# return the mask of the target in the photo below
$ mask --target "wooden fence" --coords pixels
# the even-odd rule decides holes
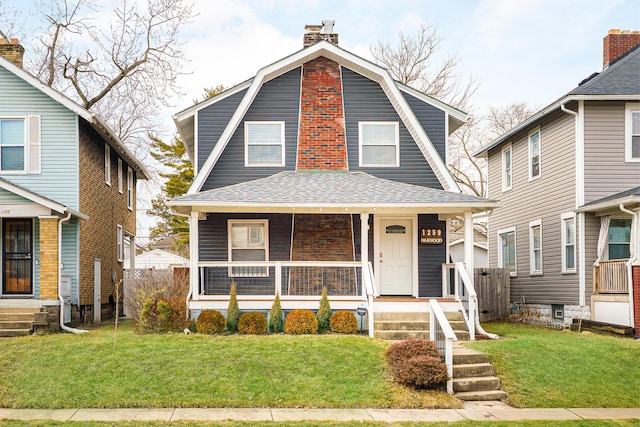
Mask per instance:
[[[508,268],[475,268],[474,277],[474,282],[475,288],[478,298],[480,322],[486,322],[502,319],[506,319],[510,313],[510,274]]]

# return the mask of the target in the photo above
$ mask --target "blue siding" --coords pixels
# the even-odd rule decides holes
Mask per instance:
[[[29,203],[33,203],[32,201],[25,198],[9,191],[0,188],[0,204],[14,204]]]
[[[446,159],[446,135],[445,123],[446,117],[444,111],[413,96],[405,92],[402,92],[406,100],[434,146],[442,159]]]
[[[406,128],[379,84],[355,72],[342,67],[343,92],[349,165],[349,171],[362,171],[378,177],[406,183],[434,188],[442,189],[440,182],[431,169],[420,150]],[[390,121],[399,122],[400,144],[400,167],[389,167],[385,168],[367,167],[363,168],[359,167],[358,124],[361,121]],[[444,122],[443,118],[441,125],[443,128]]]
[[[296,159],[301,78],[301,68],[297,68],[274,79],[265,83],[259,91],[218,161],[215,167],[203,185],[202,191],[226,186],[266,177],[282,171],[293,171],[296,167]],[[285,121],[285,167],[245,167],[244,152],[244,121]],[[208,124],[206,116],[199,116],[198,126],[199,138],[199,144],[212,147],[210,140],[216,136],[217,123]],[[218,141],[214,139],[213,144]]]
[[[62,263],[63,265],[62,274],[67,275],[71,277],[71,295],[73,304],[79,304],[79,225],[79,220],[73,219],[68,223],[70,224],[63,223],[62,228]]]
[[[419,291],[419,297],[442,297],[442,264],[446,262],[446,243],[436,245],[418,245]],[[421,229],[441,229],[443,232],[443,241],[447,242],[446,233],[446,221],[442,221],[438,220],[438,215],[434,214],[420,214],[418,217],[418,232]]]
[[[79,207],[78,194],[78,130],[77,115],[13,74],[0,67],[0,117],[25,117],[29,115],[41,115],[41,166],[42,172],[38,174],[19,174],[4,172],[0,172],[1,177],[24,187],[41,195],[76,209]]]

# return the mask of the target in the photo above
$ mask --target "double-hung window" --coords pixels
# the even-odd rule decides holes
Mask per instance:
[[[628,162],[640,162],[640,103],[635,103],[633,104],[626,104],[625,115],[625,160]]]
[[[268,261],[268,220],[228,220],[229,261],[236,261],[249,263],[257,261]],[[268,268],[260,266],[248,266],[231,267],[230,272],[230,276],[255,277],[268,276]]]
[[[281,121],[267,122],[254,122],[248,121],[244,123],[245,139],[245,166],[254,167],[280,167],[285,166],[285,122]]]
[[[117,167],[117,174],[118,190],[120,194],[123,194],[123,163],[121,158],[118,158]]]
[[[127,206],[129,210],[133,210],[134,194],[134,187],[135,183],[134,174],[133,170],[129,167],[127,167]]]
[[[110,186],[111,184],[111,150],[110,146],[106,143],[104,145],[104,157],[105,179],[105,183]]]
[[[561,216],[561,222],[562,226],[561,233],[562,259],[562,273],[576,273],[576,228],[575,213],[568,213]]]
[[[498,255],[498,263],[500,268],[508,268],[511,276],[517,276],[516,246],[516,232],[515,227],[499,230],[498,230],[498,244],[499,248]]]
[[[530,245],[530,274],[535,275],[539,275],[543,273],[542,246],[542,224],[540,219],[529,223]]]
[[[359,165],[362,167],[395,167],[399,166],[399,126],[398,122],[359,122]]]
[[[5,172],[16,172],[41,173],[41,154],[40,116],[29,116],[26,118],[0,118],[0,171]]]
[[[124,258],[124,231],[122,225],[117,224],[117,261],[119,262],[123,262]]]
[[[509,144],[503,148],[502,153],[502,191],[506,191],[512,189],[512,146],[513,145]]]
[[[540,137],[540,130],[539,128],[529,134],[529,179],[531,180],[540,177],[541,171],[541,152]]]

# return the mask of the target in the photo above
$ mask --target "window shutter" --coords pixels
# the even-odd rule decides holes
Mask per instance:
[[[41,173],[41,120],[40,116],[28,116],[28,173]]]

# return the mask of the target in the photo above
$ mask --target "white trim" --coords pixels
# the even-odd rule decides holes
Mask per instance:
[[[529,244],[530,266],[530,276],[538,276],[543,275],[544,268],[543,263],[543,232],[542,223],[541,219],[529,222]],[[534,235],[533,231],[535,227],[539,229],[539,248],[536,249],[534,245]],[[539,269],[536,269],[535,260],[535,251],[539,249],[540,255],[540,264]]]
[[[578,254],[577,266],[579,273],[579,304],[583,307],[586,303],[586,247],[585,243],[586,239],[585,222],[585,212],[579,212],[577,217],[578,235]]]
[[[529,131],[527,140],[528,142],[528,155],[527,159],[528,165],[528,180],[531,181],[541,178],[541,165],[542,161],[541,157],[542,145],[541,130],[539,125],[537,127]],[[532,136],[538,133],[538,142],[537,140],[538,147],[538,174],[535,176],[533,176],[532,160]]]
[[[512,189],[513,183],[513,154],[512,143],[510,142],[502,148],[501,157],[502,162],[501,163],[502,187],[502,193]],[[508,150],[510,158],[509,177],[509,183],[507,186],[507,170],[505,162],[505,154]]]
[[[27,118],[27,130],[26,153],[27,163],[24,167],[28,174],[41,174],[42,150],[42,140],[41,117],[40,115],[29,115]],[[34,160],[32,157],[32,148],[37,152],[37,164],[32,166]],[[31,121],[35,120],[37,124],[37,129],[32,134]]]
[[[269,262],[269,220],[265,219],[227,219],[228,260],[228,261],[232,263],[232,253],[233,249],[232,244],[232,228],[234,224],[257,224],[262,225],[264,237],[264,249],[265,257],[264,262]],[[233,273],[233,267],[229,267],[228,273],[230,277],[246,277],[242,274]],[[251,274],[251,277],[269,277],[269,268],[266,268],[264,274]]]
[[[399,123],[396,121],[358,121],[358,145],[359,167],[365,168],[368,167],[400,167],[400,150],[399,145],[400,141],[399,134]],[[391,144],[364,144],[363,135],[364,135],[363,128],[370,125],[373,126],[394,126],[394,142],[393,146],[395,147],[395,162],[392,164],[378,163],[380,164],[363,164],[363,145],[372,146],[391,146]]]
[[[398,86],[400,90],[409,94],[441,110],[445,112],[445,117],[447,120],[445,121],[446,131],[445,136],[449,137],[448,129],[449,131],[449,119],[452,119],[459,123],[453,130],[456,130],[468,121],[468,116],[466,113],[427,95],[411,87],[405,85],[398,82]]]
[[[117,261],[119,262],[123,262],[124,256],[124,233],[123,226],[119,224],[117,224]]]
[[[28,116],[12,115],[0,117],[0,125],[2,121],[22,121],[23,129],[23,139],[22,144],[17,145],[15,144],[8,145],[4,144],[1,145],[2,148],[17,147],[22,147],[23,161],[23,169],[7,170],[2,170],[0,166],[0,174],[7,175],[23,175],[28,174],[28,163],[29,159],[28,155],[29,145],[28,122]],[[0,152],[0,161],[1,159],[1,150]]]
[[[194,169],[194,176],[197,176],[199,169],[199,115],[199,111],[195,113],[194,122],[194,152],[192,162]],[[184,137],[182,141],[185,141]],[[186,144],[185,142],[185,147],[187,147]]]
[[[285,121],[244,121],[244,155],[245,167],[285,167]],[[281,150],[281,160],[277,163],[250,163],[249,156],[249,127],[253,125],[280,125],[280,139],[279,144],[274,143],[270,144],[254,144],[257,145],[266,145],[271,146],[280,145]]]
[[[108,143],[104,142],[104,167],[105,183],[109,186],[111,186],[111,148]]]
[[[578,103],[578,111],[576,135],[576,199],[577,204],[576,207],[582,206],[585,202],[585,137],[584,133],[585,125],[585,114],[584,101],[580,100]]]
[[[418,243],[418,215],[388,215],[374,214],[374,237],[374,260],[373,260],[375,280],[379,287],[380,279],[380,270],[381,266],[380,259],[380,242],[381,228],[380,224],[381,220],[410,220],[412,228],[412,282],[412,296],[419,297]],[[378,291],[380,290],[378,286]]]
[[[632,157],[632,116],[636,113],[640,115],[640,103],[626,103],[625,106],[625,162],[629,162],[636,163],[640,162],[640,157]]]
[[[514,237],[514,271],[509,273],[511,277],[517,277],[518,266],[517,261],[517,234],[516,227],[514,226],[497,230],[498,267],[505,268],[503,259],[502,258],[502,248],[501,235],[511,233],[513,233]]]
[[[128,166],[127,169],[127,208],[131,211],[133,211],[134,195],[134,183],[135,179],[134,178],[133,170],[132,168]]]
[[[243,99],[234,113],[202,168],[194,180],[187,194],[193,194],[199,192],[235,131],[241,122],[260,89],[265,82],[296,68],[309,61],[321,56],[334,61],[366,77],[378,82],[432,169],[442,185],[445,191],[461,192],[460,188],[406,101],[395,82],[387,70],[381,67],[325,41],[321,41],[260,70],[252,81]]]
[[[577,228],[576,216],[574,212],[570,212],[561,214],[561,274],[575,274],[577,271]],[[574,229],[573,232],[573,236],[574,240],[573,244],[574,248],[573,255],[573,268],[566,268],[567,263],[566,252],[567,241],[566,240],[566,234],[567,230],[566,223],[567,220],[573,220]]]
[[[118,158],[117,167],[117,174],[118,192],[123,195],[123,164],[122,160],[119,156]]]

